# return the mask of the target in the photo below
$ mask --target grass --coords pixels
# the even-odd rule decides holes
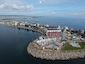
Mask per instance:
[[[84,50],[85,49],[85,45],[83,43],[79,42],[79,46],[80,44],[81,48],[72,47],[69,43],[66,43],[62,49],[64,51],[68,51],[79,50]]]
[[[39,29],[39,31],[43,34],[41,35],[46,36],[46,34],[44,30],[45,29]]]

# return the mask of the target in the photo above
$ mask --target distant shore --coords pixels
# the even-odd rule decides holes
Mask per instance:
[[[47,50],[44,50],[36,48],[37,44],[36,46],[36,43],[33,42],[29,43],[29,44],[27,48],[28,55],[29,54],[30,54],[34,57],[48,60],[67,60],[80,58],[84,58],[85,56],[85,50],[81,50],[69,51],[55,50],[49,50],[51,49]]]

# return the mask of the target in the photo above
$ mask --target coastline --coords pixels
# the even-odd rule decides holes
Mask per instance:
[[[84,58],[85,56],[85,50],[81,50],[69,51],[55,50],[49,50],[51,49],[47,50],[43,50],[36,47],[37,46],[35,42],[34,41],[36,40],[34,40],[28,44],[27,49],[27,53],[32,55],[34,57],[42,59],[51,60],[67,60],[80,58]],[[43,36],[44,34],[44,32],[41,32],[43,31],[39,29],[37,30],[30,28],[29,28],[22,26],[15,26],[7,25],[5,26],[9,26],[18,28],[31,30],[41,33]],[[5,25],[5,24],[4,23],[4,25]]]
[[[40,48],[37,48],[38,47],[37,44],[34,41],[37,39],[34,40],[28,44],[28,46],[27,46],[27,53],[33,56],[33,57],[40,58],[40,59],[45,59],[45,60],[70,60],[70,59],[78,59],[78,58],[84,58],[85,57],[85,49],[82,49],[82,50],[63,51],[61,48],[60,50],[52,50],[52,49],[49,49],[49,50],[44,50]],[[44,35],[41,32],[42,36]],[[38,38],[37,38],[38,39]]]
[[[52,50],[46,51],[47,50],[43,51],[42,49],[37,49],[35,46],[37,45],[33,42],[29,43],[29,44],[27,48],[27,49],[28,54],[30,54],[34,57],[42,59],[51,60],[68,60],[73,59],[84,58],[85,56],[85,50],[81,50],[69,51],[56,50]]]
[[[15,28],[26,29],[34,31],[39,33],[43,35],[45,35],[44,31],[39,29],[37,30],[35,30],[35,29],[22,26],[14,26],[5,24],[6,26],[10,26]]]

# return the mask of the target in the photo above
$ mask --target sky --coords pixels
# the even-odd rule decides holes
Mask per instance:
[[[51,16],[66,17],[83,17],[84,19],[85,15],[85,0],[0,0],[0,15],[22,15],[37,16]]]

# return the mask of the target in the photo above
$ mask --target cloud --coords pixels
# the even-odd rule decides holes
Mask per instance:
[[[17,12],[10,12],[10,14],[17,14]]]
[[[38,3],[42,5],[56,5],[63,4],[67,4],[70,5],[68,4],[73,5],[81,5],[79,6],[84,5],[85,5],[85,0],[38,0]]]
[[[0,9],[7,9],[20,10],[33,10],[34,8],[35,7],[31,4],[32,5],[27,5],[19,6],[15,4],[9,5],[1,4],[0,7]]]
[[[23,10],[30,11],[34,10],[34,6],[31,4],[26,4],[22,1],[24,0],[4,0],[0,2],[3,4],[0,4],[0,9],[6,9],[19,10]]]
[[[42,1],[39,1],[39,4],[42,4]]]
[[[52,15],[53,13],[53,15],[57,13],[55,12],[51,12]]]
[[[42,15],[47,16],[52,16],[63,17],[76,18],[85,18],[85,10],[55,10],[51,11],[48,10],[44,11],[40,11],[39,13],[39,11],[36,13]]]
[[[23,0],[0,0],[0,4],[10,5],[13,4],[23,4],[24,3]]]
[[[74,0],[39,0],[39,4],[58,4],[68,2],[72,2]]]
[[[52,15],[56,15],[56,12],[52,11],[48,11],[45,13]]]

